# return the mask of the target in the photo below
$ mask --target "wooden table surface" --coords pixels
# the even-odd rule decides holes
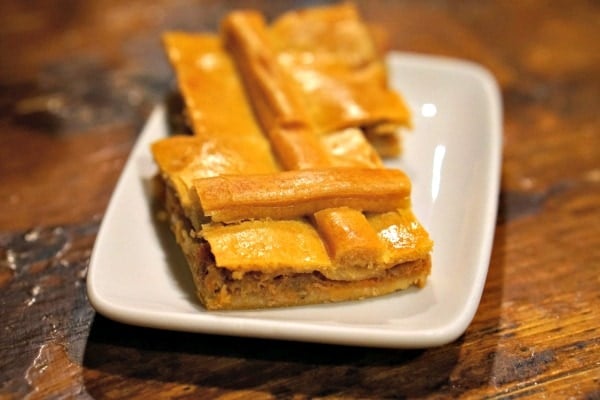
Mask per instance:
[[[600,17],[599,1],[478,1],[358,1],[364,17],[380,32],[387,31],[391,49],[464,58],[481,64],[494,74],[502,89],[504,112],[504,137],[502,181],[494,244],[484,293],[472,324],[457,341],[441,347],[419,350],[392,350],[225,337],[156,330],[116,323],[96,313],[88,303],[85,281],[91,250],[116,181],[143,124],[155,104],[161,102],[171,86],[172,74],[160,44],[160,33],[168,29],[215,30],[221,17],[230,9],[251,3],[196,1],[2,1],[0,7],[0,398],[217,398],[221,399],[394,398],[600,398]],[[313,1],[252,1],[252,5],[273,16],[291,7],[317,3]]]

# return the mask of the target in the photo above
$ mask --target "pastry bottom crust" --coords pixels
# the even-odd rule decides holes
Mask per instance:
[[[177,198],[171,190],[167,189],[165,195],[166,206],[170,221],[170,227],[187,260],[196,288],[196,294],[202,305],[208,310],[249,309],[267,308],[338,302],[379,296],[405,289],[411,286],[423,287],[431,270],[431,259],[429,255],[425,258],[400,264],[384,271],[377,277],[354,281],[330,280],[317,271],[310,273],[267,274],[257,271],[246,272],[240,277],[233,277],[233,272],[225,268],[216,266],[209,244],[201,238],[194,238],[189,235],[191,224],[183,214]]]

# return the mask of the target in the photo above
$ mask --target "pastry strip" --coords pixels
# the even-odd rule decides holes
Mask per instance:
[[[346,267],[347,272],[351,273],[354,272],[347,267],[351,266],[356,266],[364,271],[370,269],[377,265],[381,265],[381,255],[384,251],[383,244],[376,232],[372,229],[363,229],[364,226],[369,224],[363,213],[357,212],[355,208],[339,207],[332,209],[324,209],[317,212],[313,215],[314,220],[319,228],[319,232],[329,247],[329,252],[336,255],[336,261]],[[360,238],[361,242],[361,246],[356,246],[352,232],[361,232]],[[344,279],[349,279],[349,276],[343,276]],[[373,259],[374,254],[379,256]]]
[[[365,212],[384,212],[407,207],[410,203],[410,180],[402,171],[387,169],[345,168],[330,168],[314,170],[297,170],[281,172],[273,174],[245,175],[222,175],[195,180],[194,186],[204,214],[216,222],[234,222],[250,219],[290,219],[310,215],[326,208],[346,207]],[[338,219],[353,213],[348,210],[334,217]],[[334,237],[347,235],[328,235],[327,241],[331,241]],[[316,221],[319,226],[325,219],[317,217]]]
[[[194,134],[205,139],[240,137],[262,137],[262,131],[254,116],[252,109],[244,91],[231,58],[223,48],[219,36],[207,34],[192,34],[176,32],[170,32],[162,36],[169,60],[177,72],[177,81],[186,105],[186,109]]]
[[[223,26],[223,33],[226,46],[229,48],[249,92],[251,101],[258,118],[270,140],[281,164],[287,169],[315,168],[330,165],[330,158],[312,131],[302,107],[296,100],[297,96],[293,93],[294,89],[289,83],[289,77],[286,77],[283,70],[279,68],[267,43],[264,27],[264,20],[261,14],[249,11],[245,12],[232,12],[225,20]]]

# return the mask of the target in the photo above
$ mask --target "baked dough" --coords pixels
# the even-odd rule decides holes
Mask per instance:
[[[167,210],[171,228],[188,261],[201,303],[208,309],[229,309],[275,307],[350,300],[382,295],[414,285],[423,287],[430,272],[432,241],[410,209],[410,180],[402,171],[385,169],[378,153],[367,138],[370,134],[394,144],[396,136],[388,134],[399,126],[410,126],[410,115],[400,96],[387,87],[384,67],[354,7],[345,4],[288,13],[268,26],[262,14],[251,11],[232,12],[224,19],[220,35],[169,33],[163,37],[167,53],[174,68],[194,136],[176,135],[153,143],[152,150],[164,188],[162,202]],[[330,41],[318,42],[318,32],[326,23],[336,27]],[[311,89],[305,79],[308,73],[319,75]],[[305,23],[308,34],[298,28]]]

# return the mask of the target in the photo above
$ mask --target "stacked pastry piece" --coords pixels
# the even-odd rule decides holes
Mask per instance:
[[[410,210],[410,181],[403,172],[384,168],[380,156],[399,152],[398,128],[409,124],[410,116],[400,96],[388,88],[384,66],[362,21],[351,5],[340,5],[289,12],[268,25],[261,14],[251,11],[232,12],[224,19],[220,35],[176,33],[165,34],[164,41],[169,59],[175,70],[193,135],[175,135],[152,144],[152,149],[164,187],[164,201],[171,227],[187,259],[201,303],[208,309],[234,309],[275,307],[340,301],[378,296],[413,286],[423,286],[430,272],[431,239]]]

